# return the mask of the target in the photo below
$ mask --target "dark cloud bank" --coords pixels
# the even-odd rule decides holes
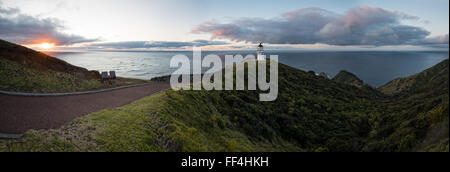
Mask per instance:
[[[24,14],[22,14],[20,10],[16,8],[7,8],[3,7],[0,0],[0,38],[9,41],[16,43],[23,44],[32,44],[41,43],[45,41],[52,42],[58,45],[70,45],[78,43],[83,43],[97,41],[97,39],[88,39],[84,37],[77,35],[66,34],[60,31],[65,29],[63,25],[62,21],[56,19],[50,18],[46,18],[42,19]]]
[[[211,34],[213,39],[217,38],[228,39],[234,41],[255,43],[262,42],[274,44],[313,44],[320,43],[332,45],[373,45],[377,46],[390,45],[426,45],[424,46],[448,47],[448,34],[440,37],[429,38],[430,32],[420,27],[411,26],[400,24],[404,20],[419,20],[419,18],[414,16],[410,16],[400,12],[390,11],[375,7],[359,7],[350,10],[343,14],[339,14],[319,8],[308,8],[286,13],[280,17],[273,19],[244,18],[228,23],[221,23],[213,21],[202,23],[192,30],[192,33],[200,34],[205,33]]]

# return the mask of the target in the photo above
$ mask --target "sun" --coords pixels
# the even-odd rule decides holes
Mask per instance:
[[[53,43],[44,42],[44,43],[39,44],[39,48],[46,50],[49,50],[53,48],[54,46],[55,48],[55,44]]]

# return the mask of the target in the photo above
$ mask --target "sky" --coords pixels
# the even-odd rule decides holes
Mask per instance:
[[[269,48],[277,49],[364,50],[448,50],[449,14],[449,0],[279,0],[275,1],[271,0],[0,0],[0,38],[37,49],[70,50],[185,50],[196,46],[211,50],[252,49],[258,42],[264,42]]]

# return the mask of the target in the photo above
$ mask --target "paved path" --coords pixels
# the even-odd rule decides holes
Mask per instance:
[[[147,96],[169,89],[170,85],[166,83],[155,83],[153,84],[104,92],[92,94],[66,96],[48,97],[35,97],[15,96],[0,94],[0,133],[15,134],[21,134],[31,129],[55,129],[67,124],[74,119],[88,114],[106,109],[114,108],[122,106]]]

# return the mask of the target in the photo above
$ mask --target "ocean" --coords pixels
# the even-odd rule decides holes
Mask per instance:
[[[409,76],[420,72],[444,60],[449,58],[449,52],[335,52],[325,51],[321,52],[301,51],[268,51],[267,54],[279,55],[279,62],[306,71],[325,72],[330,78],[334,76],[341,70],[346,70],[355,74],[368,84],[375,87],[379,87],[396,78]],[[177,69],[175,68],[170,68],[170,61],[173,56],[182,54],[192,58],[192,52],[175,52],[165,51],[163,52],[93,52],[49,53],[51,55],[66,61],[74,65],[86,68],[90,70],[107,71],[115,70],[118,76],[125,77],[143,79],[150,79],[156,77],[169,75]],[[216,54],[220,56],[240,54],[244,56],[256,52],[246,51],[210,52],[202,52],[203,56],[210,54]]]

